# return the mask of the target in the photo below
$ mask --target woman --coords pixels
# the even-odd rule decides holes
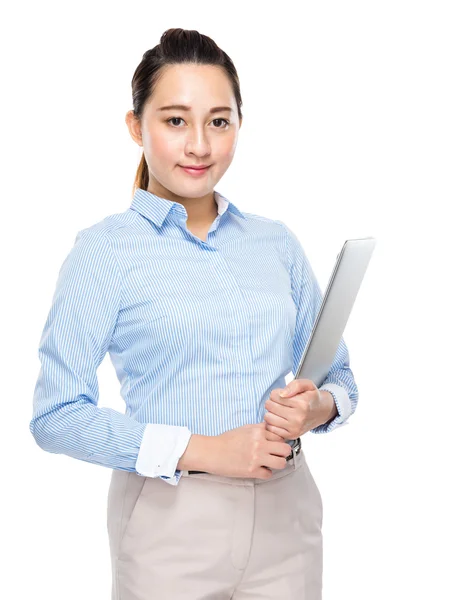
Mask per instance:
[[[40,343],[41,370],[35,392],[31,432],[43,450],[64,454],[113,469],[108,498],[108,526],[113,576],[113,600],[295,598],[321,599],[322,580],[322,500],[300,447],[304,432],[324,433],[342,425],[356,408],[358,393],[343,338],[328,377],[319,390],[311,380],[293,380],[282,398],[286,374],[296,371],[323,297],[300,242],[285,223],[244,212],[213,188],[232,162],[242,121],[240,85],[233,62],[210,38],[193,31],[172,28],[163,34],[160,44],[145,53],[132,78],[133,108],[125,117],[131,137],[143,150],[130,207],[80,231],[60,270],[57,286]],[[108,351],[115,367],[127,408],[125,414],[98,405],[97,369]]]

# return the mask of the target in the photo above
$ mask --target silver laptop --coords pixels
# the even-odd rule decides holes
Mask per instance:
[[[376,239],[372,237],[367,238],[346,240],[337,259],[336,264],[329,281],[321,306],[308,342],[302,356],[295,379],[304,378],[312,380],[318,388],[322,385],[328,374],[340,343],[343,333],[376,243]]]

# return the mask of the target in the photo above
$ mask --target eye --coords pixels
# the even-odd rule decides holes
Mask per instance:
[[[221,127],[217,127],[215,128],[225,129],[229,126],[230,122],[227,120],[223,118],[216,118],[218,119],[214,119],[214,121],[221,121],[225,122],[225,126],[223,128]]]
[[[225,127],[216,127],[214,128],[223,129],[227,129],[230,124],[230,122],[226,119],[222,118],[218,118],[213,120],[213,122],[217,121],[221,121],[225,123]],[[172,121],[183,121],[183,119],[179,117],[172,117],[168,119],[165,121],[169,123]],[[176,125],[171,125],[174,127],[178,128],[178,126]]]
[[[181,121],[184,119],[177,117],[173,117],[168,119],[165,121],[169,123],[171,121],[177,120]]]

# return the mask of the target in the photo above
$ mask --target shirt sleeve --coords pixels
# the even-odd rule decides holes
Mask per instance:
[[[292,373],[296,376],[302,355],[308,341],[323,300],[323,295],[310,263],[300,242],[295,234],[283,222],[278,221],[286,229],[290,261],[290,271],[293,299],[297,308],[297,314],[293,344],[293,364]],[[342,337],[327,377],[319,389],[329,391],[332,395],[338,411],[338,415],[329,421],[311,430],[312,433],[327,433],[337,428],[348,424],[348,418],[355,412],[358,400],[358,389],[350,365],[348,349]]]
[[[41,336],[38,353],[41,365],[33,396],[33,413],[29,428],[37,444],[45,451],[66,455],[81,460],[110,468],[136,472],[141,476],[158,477],[174,485],[178,483],[181,472],[176,470],[176,465],[188,442],[191,434],[187,427],[142,423],[129,416],[108,407],[98,407],[99,393],[97,371],[110,345],[120,309],[121,281],[119,267],[105,232],[101,229],[89,228],[78,232],[74,245],[61,266],[50,310]]]

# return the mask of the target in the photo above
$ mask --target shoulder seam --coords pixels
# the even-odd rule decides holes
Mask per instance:
[[[293,269],[293,259],[291,251],[291,239],[288,228],[285,223],[280,220],[274,221],[281,226],[283,230],[286,237],[287,257],[288,265],[290,280],[290,287],[294,299],[293,281],[293,277],[292,273]],[[296,301],[295,304],[296,306]]]
[[[275,220],[270,218],[259,215],[252,213],[244,212],[243,210],[243,215],[249,218],[260,220],[266,222],[273,223],[271,222],[276,222]]]
[[[105,230],[103,234],[109,247],[111,253],[114,258],[116,264],[117,270],[118,274],[119,272],[120,283],[119,290],[120,288],[119,297],[119,312],[121,311],[122,305],[122,297],[123,279],[121,267],[116,254],[109,239],[106,231]]]
[[[282,228],[286,237],[287,254],[289,267],[290,275],[291,273],[292,266],[291,253],[291,242],[289,233],[288,229],[284,223],[280,220],[275,220],[275,223],[279,224]]]

